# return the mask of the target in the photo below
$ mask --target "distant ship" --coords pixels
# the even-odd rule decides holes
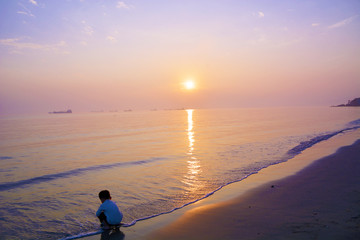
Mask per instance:
[[[59,114],[72,113],[72,111],[73,110],[69,109],[66,111],[57,111],[49,112],[49,114]]]

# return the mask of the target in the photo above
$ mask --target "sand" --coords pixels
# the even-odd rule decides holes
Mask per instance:
[[[178,219],[167,226],[156,230],[143,238],[150,239],[277,239],[360,239],[360,139],[355,144],[341,148],[336,153],[314,162],[294,175],[279,180],[266,183],[261,186],[251,190],[232,200],[198,207],[188,211]]]

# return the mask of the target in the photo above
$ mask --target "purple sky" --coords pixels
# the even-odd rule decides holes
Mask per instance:
[[[151,109],[175,108],[248,107],[328,105],[340,104],[360,95],[360,0],[319,1],[293,0],[274,1],[204,0],[154,0],[150,1],[140,0],[116,1],[106,0],[0,0],[0,113],[39,113],[70,108],[77,112],[96,110]],[[196,89],[185,90],[182,83],[188,79],[195,81]]]

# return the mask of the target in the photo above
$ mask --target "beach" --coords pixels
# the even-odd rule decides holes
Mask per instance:
[[[308,149],[298,156],[284,163],[273,165],[260,171],[241,181],[229,185],[207,198],[178,210],[174,212],[143,221],[137,222],[135,226],[121,229],[127,240],[140,239],[156,240],[167,239],[359,239],[360,235],[360,167],[360,143],[358,131],[350,134],[338,136],[333,139],[317,144],[315,148]],[[89,240],[102,239],[107,239],[96,235],[85,238]],[[122,239],[123,235],[113,235],[110,239]]]
[[[254,212],[247,212],[239,207],[239,213],[227,216],[236,223],[226,221],[210,210],[238,202],[234,199],[250,196],[263,187],[271,193],[282,192],[285,188],[274,182],[294,175],[317,160],[334,153],[341,147],[351,145],[360,138],[359,131],[358,109],[322,108],[306,108],[296,109],[282,108],[278,109],[222,109],[150,112],[106,114],[80,114],[12,117],[0,119],[4,127],[0,133],[2,140],[1,149],[0,213],[1,239],[72,239],[81,238],[100,239],[100,225],[95,213],[100,204],[97,194],[100,190],[108,189],[124,216],[122,230],[127,240],[138,239],[160,239],[165,232],[172,233],[167,238],[184,238],[182,230],[187,229],[190,238],[194,232],[200,234],[194,239],[207,237],[206,233],[197,230],[197,226],[209,227],[208,220],[191,220],[190,216],[196,216],[206,210],[215,220],[216,232],[231,232],[226,229],[241,229],[238,224],[250,222]],[[261,203],[248,199],[245,207],[255,211],[259,205],[274,211],[277,205]],[[276,220],[291,216],[292,211],[284,209],[281,215],[271,214]],[[259,192],[260,198],[270,202],[272,196]],[[316,185],[317,181],[305,181],[304,185]],[[191,227],[176,227],[187,222]],[[341,161],[334,169],[343,169]],[[151,124],[141,119],[150,119]],[[307,200],[305,194],[301,201]]]
[[[148,235],[146,239],[360,239],[360,140],[352,145],[340,148],[336,153],[316,161],[296,174],[277,181],[269,182],[255,189],[251,190],[239,197],[232,200],[216,204],[212,204],[187,211],[182,217],[165,227],[157,230]]]
[[[279,4],[264,0],[244,1],[199,0],[195,1],[136,1],[74,0],[52,1],[28,0],[4,1],[0,2],[2,21],[0,31],[0,240],[22,240],[45,239],[51,240],[96,239],[156,240],[161,239],[353,239],[358,237],[359,168],[357,162],[360,136],[359,51],[360,0],[309,1],[285,0]],[[115,211],[103,210],[109,223],[121,225],[121,233],[105,232],[96,214],[102,202],[98,195],[106,189],[124,217],[111,218]]]

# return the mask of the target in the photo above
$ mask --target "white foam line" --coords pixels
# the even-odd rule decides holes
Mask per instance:
[[[123,224],[122,227],[130,227],[136,224],[137,222],[150,219],[152,218],[166,214],[169,214],[175,211],[183,208],[189,205],[197,202],[206,198],[207,198],[212,195],[216,192],[220,190],[224,187],[230,184],[241,181],[245,179],[251,175],[254,174],[259,173],[257,172],[264,168],[261,168],[261,169],[251,173],[240,179],[229,182],[219,187],[213,191],[198,199],[196,199],[190,202],[186,203],[179,207],[174,208],[168,211],[141,218],[135,220],[130,223],[126,224]]]
[[[359,129],[360,127],[358,126],[355,127],[343,129],[339,131],[331,133],[332,134],[321,135],[311,139],[307,142],[301,143],[295,148],[297,148],[301,147],[301,149],[295,152],[293,147],[290,151],[294,150],[293,155],[288,156],[282,159],[267,166],[264,166],[257,170],[247,175],[240,179],[232,181],[218,187],[218,188],[202,197],[198,199],[196,199],[181,206],[168,211],[141,218],[134,220],[130,223],[128,223],[121,226],[124,227],[130,227],[136,224],[136,222],[137,222],[150,219],[158,216],[171,213],[175,211],[183,208],[191,204],[195,203],[208,197],[212,195],[216,192],[220,190],[224,187],[229,185],[233,183],[239,182],[245,179],[251,175],[256,174],[263,169],[268,167],[272,165],[275,165],[280,163],[285,162],[293,158],[305,150],[320,142],[325,141],[331,138],[332,137],[344,132]]]
[[[318,140],[320,141],[315,141],[314,140],[314,138],[309,141],[313,141],[310,145],[303,149],[302,149],[292,156],[290,156],[280,161],[274,163],[267,166],[264,166],[257,170],[245,176],[240,179],[232,181],[218,187],[218,188],[211,192],[200,198],[184,204],[182,206],[174,208],[168,211],[141,218],[134,220],[130,223],[123,224],[122,227],[129,227],[134,226],[137,222],[146,220],[163,215],[168,214],[169,214],[175,211],[183,208],[189,205],[197,202],[206,198],[207,198],[223,188],[224,187],[229,185],[233,183],[239,182],[245,179],[254,174],[256,174],[263,169],[268,167],[272,165],[275,165],[280,163],[285,162],[293,158],[304,150],[311,147],[316,144],[320,142],[325,141],[334,136],[347,131],[356,130],[360,128],[360,126],[355,126],[357,127],[347,128],[327,135],[319,136],[317,137],[325,137]],[[100,231],[82,234],[61,239],[59,240],[70,240],[85,237],[94,235],[99,234],[103,231],[101,229]],[[300,145],[303,144],[302,142]]]
[[[81,238],[95,235],[102,233],[102,230],[101,230],[94,232],[84,233],[68,237],[60,239],[61,240],[69,240]]]

